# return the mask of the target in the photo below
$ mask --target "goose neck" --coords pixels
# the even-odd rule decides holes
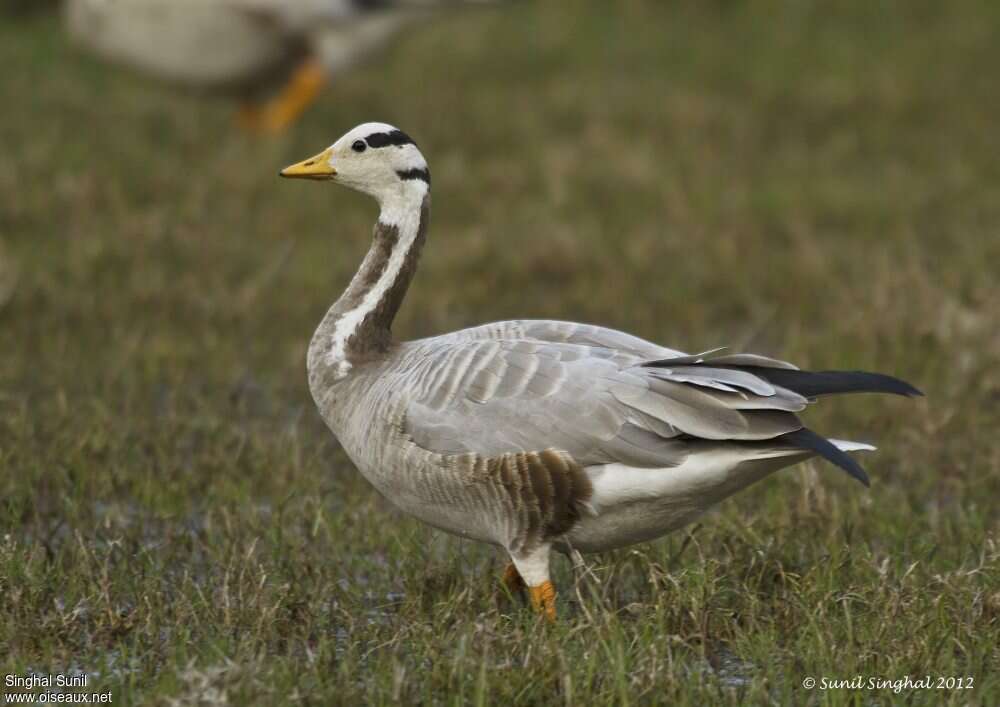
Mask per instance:
[[[418,195],[408,191],[407,195],[382,201],[380,214],[374,228],[371,247],[347,289],[328,312],[315,335],[309,353],[309,365],[311,369],[321,361],[332,368],[337,379],[347,376],[354,364],[385,353],[391,344],[391,326],[413,277],[426,235],[429,218],[429,196],[426,191]]]

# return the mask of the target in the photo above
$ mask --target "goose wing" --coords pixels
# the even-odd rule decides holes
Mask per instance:
[[[618,462],[632,466],[655,468],[679,465],[688,454],[690,439],[759,441],[774,438],[803,427],[794,413],[807,405],[805,397],[731,365],[709,366],[700,357],[672,357],[673,366],[648,365],[650,360],[602,346],[525,340],[468,339],[447,341],[423,358],[407,408],[405,429],[418,446],[443,454],[474,453],[483,457],[549,449],[562,450],[583,466]]]

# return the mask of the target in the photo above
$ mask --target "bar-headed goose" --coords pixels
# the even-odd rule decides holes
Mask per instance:
[[[650,540],[690,522],[725,498],[781,468],[820,455],[867,486],[867,474],[846,452],[874,449],[866,444],[829,440],[804,427],[796,414],[819,395],[855,392],[881,392],[918,396],[919,391],[897,378],[865,372],[806,372],[788,363],[752,354],[684,354],[615,330],[563,321],[522,320],[498,322],[412,342],[394,342],[389,329],[412,279],[428,230],[431,176],[421,151],[405,133],[385,123],[368,123],[356,127],[318,155],[282,170],[283,177],[331,180],[375,197],[381,208],[370,249],[353,279],[319,324],[308,350],[308,383],[320,413],[362,474],[399,508],[442,530],[503,547],[512,561],[504,577],[510,587],[527,586],[533,605],[553,619],[556,595],[549,574],[550,550],[601,551]]]

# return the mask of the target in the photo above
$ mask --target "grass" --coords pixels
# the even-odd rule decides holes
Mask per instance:
[[[55,18],[39,14],[1,25],[0,304],[0,673],[87,673],[90,690],[113,690],[115,704],[385,704],[1000,704],[1000,236],[999,41],[1000,11],[990,2],[718,2],[522,3],[456,16],[411,33],[374,62],[341,78],[288,136],[252,141],[232,129],[232,105],[177,93],[101,64],[65,45]],[[362,480],[319,421],[306,390],[303,353],[313,327],[354,270],[365,248],[374,206],[346,190],[276,180],[277,168],[314,153],[354,124],[371,119],[391,121],[417,137],[435,172],[435,208],[429,249],[396,329],[406,339],[502,318],[547,317],[602,323],[691,351],[728,344],[818,367],[864,368],[896,373],[926,390],[925,401],[858,397],[818,405],[808,418],[818,430],[881,445],[866,461],[874,486],[867,492],[828,465],[788,470],[734,498],[695,527],[633,550],[588,558],[585,572],[555,561],[563,620],[549,627],[496,593],[502,559],[494,550],[443,536],[397,513]],[[804,690],[802,679],[927,676],[974,677],[970,690]]]

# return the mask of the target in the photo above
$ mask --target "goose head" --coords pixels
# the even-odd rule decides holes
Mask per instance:
[[[423,197],[429,187],[430,177],[426,161],[414,142],[406,133],[386,123],[365,123],[352,129],[319,154],[281,170],[282,177],[333,181],[369,195],[385,205],[410,195]]]

